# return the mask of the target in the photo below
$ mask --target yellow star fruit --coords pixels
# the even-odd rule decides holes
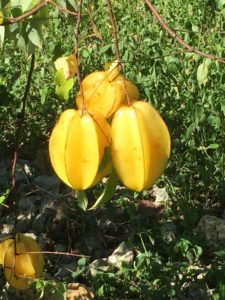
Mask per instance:
[[[102,167],[102,165],[106,153],[111,143],[111,130],[109,124],[99,112],[95,111],[90,112],[70,109],[63,112],[59,120],[55,126],[51,134],[49,144],[49,150],[50,158],[53,168],[60,179],[65,183],[71,187],[78,190],[84,190],[98,183],[111,169],[111,163],[108,159]]]
[[[116,171],[123,184],[132,190],[139,191],[150,188],[162,174],[167,164],[168,159],[170,155],[170,136],[166,125],[158,113],[150,104],[143,101],[135,101],[129,106],[127,105],[120,108],[113,117],[112,124],[112,152],[111,150],[113,165]]]
[[[4,264],[4,271],[5,277],[9,284],[13,287],[20,290],[25,290],[29,288],[29,281],[33,278],[39,278],[42,274],[44,267],[44,261],[43,254],[39,252],[42,251],[41,250],[37,242],[31,237],[30,237],[20,233],[16,235],[15,240],[16,241],[12,240],[7,249],[5,253]],[[36,252],[34,253],[27,253],[29,252]]]

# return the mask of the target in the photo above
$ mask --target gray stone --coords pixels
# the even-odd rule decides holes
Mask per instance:
[[[5,224],[2,225],[2,229],[1,234],[2,236],[6,236],[12,234],[13,232],[14,226],[14,222],[10,224],[9,223]]]
[[[107,261],[107,258],[101,258],[103,259],[94,260],[90,265],[89,263],[88,270],[91,277],[96,277],[96,274],[99,272],[105,272],[109,271],[110,267],[110,266]]]
[[[188,299],[191,300],[197,300],[195,299],[202,300],[211,300],[213,299],[211,294],[206,285],[205,285],[201,283],[192,283],[188,290]]]
[[[121,268],[122,263],[126,263],[128,264],[132,263],[134,258],[134,254],[127,246],[125,242],[122,242],[107,259],[108,264],[109,264],[119,269],[120,268]]]
[[[176,225],[172,222],[167,222],[163,224],[162,223],[161,230],[162,237],[164,241],[169,243],[170,242],[174,241],[176,238]]]
[[[32,229],[36,231],[37,233],[41,233],[44,232],[44,228],[46,227],[47,219],[48,219],[48,215],[45,213],[41,213],[37,214],[32,224]]]
[[[32,162],[26,161],[28,160],[19,159],[18,161],[18,165],[20,165],[23,170],[23,171],[27,177],[31,178],[34,174],[34,169],[31,163]]]
[[[36,186],[41,188],[42,189],[46,191],[50,191],[55,193],[58,194],[60,185],[60,180],[55,175],[49,176],[45,175],[41,175],[35,178],[34,179],[32,183]]]
[[[93,261],[88,267],[88,270],[91,276],[94,277],[96,276],[97,272],[101,271],[102,272],[106,272],[113,268],[115,268],[120,269],[123,263],[127,263],[128,264],[133,263],[134,255],[133,251],[130,250],[127,246],[125,242],[122,242],[114,251],[108,258],[104,258]]]
[[[168,205],[170,201],[170,198],[165,188],[160,188],[155,185],[154,185],[151,191],[151,195],[153,196],[155,200],[154,202],[157,204],[163,204]]]
[[[214,251],[219,249],[224,246],[225,242],[225,220],[209,215],[204,215],[200,220],[197,227],[194,231],[197,234],[201,234],[205,239],[205,241],[210,250]]]
[[[6,166],[5,161],[1,160],[0,161],[0,186],[4,189],[10,185],[10,174],[7,169]]]
[[[27,232],[30,228],[31,222],[33,217],[31,213],[27,213],[29,214],[19,214],[18,216],[17,227],[17,231],[20,232]]]
[[[18,205],[21,212],[22,211],[36,212],[40,206],[42,199],[43,201],[43,196],[37,195],[32,195],[30,196],[25,196],[21,198]]]

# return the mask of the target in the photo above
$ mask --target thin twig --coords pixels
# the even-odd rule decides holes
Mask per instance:
[[[77,65],[77,76],[78,84],[80,87],[81,94],[82,100],[82,116],[86,108],[84,100],[84,95],[82,83],[81,79],[81,75],[79,65],[79,48],[78,44],[79,38],[79,29],[82,17],[82,4],[83,0],[79,0],[78,7],[77,22],[74,29],[74,48]]]
[[[208,58],[214,60],[221,61],[219,62],[225,63],[225,59],[223,58],[218,57],[212,54],[205,53],[194,47],[193,47],[184,41],[181,37],[176,35],[176,34],[167,24],[163,19],[159,13],[153,5],[150,0],[144,0],[144,1],[153,14],[157,19],[161,25],[174,40],[175,40],[181,45],[189,52],[192,52],[197,54],[203,57]]]
[[[110,16],[110,20],[112,28],[114,40],[114,45],[115,51],[119,66],[121,69],[123,75],[124,73],[124,69],[121,60],[121,56],[120,54],[118,42],[117,29],[115,20],[111,3],[111,0],[106,0],[107,2],[108,7]],[[124,85],[125,91],[125,95],[129,106],[130,105],[131,105],[130,97],[129,96],[126,85],[124,76],[123,78]]]
[[[16,254],[18,255],[23,254],[38,254],[42,253],[43,254],[58,255],[70,256],[79,257],[85,257],[90,258],[91,256],[81,254],[77,254],[68,252],[54,251],[28,251],[24,252],[20,252]]]
[[[102,42],[103,40],[102,36],[99,30],[98,29],[97,25],[96,25],[92,16],[92,11],[90,3],[90,0],[88,0],[87,6],[87,10],[89,17],[93,30],[94,34],[91,36],[97,36],[95,37],[99,38]]]
[[[59,5],[60,4],[56,4],[55,1],[51,0],[46,0],[46,2],[47,2],[53,6],[54,6],[60,10],[62,12],[68,14],[66,15],[77,16],[78,14],[78,13],[74,11],[72,11]]]
[[[31,81],[34,68],[35,62],[35,54],[33,53],[31,57],[30,69],[29,72],[27,80],[27,84],[25,90],[22,100],[22,108],[21,112],[20,125],[23,124],[25,116],[25,112],[26,106],[28,95],[30,88]],[[18,136],[17,135],[17,141],[20,139],[20,135],[18,140]],[[20,126],[18,127],[21,133],[20,127],[21,129],[21,126]]]
[[[107,4],[109,9],[110,19],[112,27],[113,34],[114,40],[114,46],[117,59],[120,67],[123,69],[123,67],[121,63],[121,59],[118,43],[117,29],[115,20],[112,8],[111,1],[109,0],[107,0]]]
[[[31,81],[34,68],[35,59],[35,55],[33,54],[32,53],[30,68],[27,80],[27,82],[26,86],[22,100],[22,108],[20,116],[20,123],[17,123],[17,128],[15,136],[15,149],[12,167],[12,204],[15,212],[14,227],[14,237],[16,237],[17,231],[18,216],[17,207],[18,203],[16,187],[16,166],[18,155],[18,151],[20,148],[20,143],[24,120],[25,120],[25,112],[27,101],[28,96],[30,88]],[[16,252],[16,242],[14,246],[15,248],[15,254]]]
[[[47,5],[48,1],[45,0],[41,2],[36,6],[30,10],[19,16],[14,18],[5,18],[4,16],[4,20],[3,23],[0,24],[0,26],[5,26],[20,22],[29,17],[36,14],[38,11]]]
[[[74,12],[63,7],[51,0],[43,0],[36,6],[30,10],[19,16],[14,18],[11,18],[3,17],[4,21],[0,25],[1,26],[7,26],[13,24],[18,23],[29,18],[30,17],[38,13],[38,11],[45,7],[45,6],[49,4],[57,8],[62,12],[72,16],[77,16],[77,12]]]

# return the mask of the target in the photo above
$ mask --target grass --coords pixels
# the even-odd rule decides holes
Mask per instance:
[[[225,284],[224,259],[213,254],[209,255],[205,241],[194,234],[193,230],[203,215],[210,214],[221,217],[224,209],[225,189],[225,134],[224,127],[225,105],[225,72],[223,64],[212,61],[208,67],[204,82],[198,81],[197,74],[200,65],[206,61],[198,55],[184,52],[181,46],[168,37],[155,19],[140,0],[133,0],[125,5],[123,1],[112,1],[118,28],[119,46],[127,77],[138,85],[142,98],[152,103],[162,115],[169,127],[172,139],[172,153],[169,165],[164,175],[157,184],[161,187],[165,187],[171,198],[171,202],[160,219],[146,219],[137,212],[137,200],[145,198],[144,194],[135,195],[127,191],[115,201],[107,206],[109,210],[118,205],[124,209],[126,221],[133,227],[128,236],[122,237],[138,254],[133,265],[124,265],[117,273],[107,272],[99,273],[94,280],[88,282],[96,291],[99,299],[180,299],[182,295],[190,298],[190,290],[196,282],[201,288],[214,294],[213,299],[225,299]],[[26,112],[26,128],[23,138],[24,142],[21,155],[29,159],[35,155],[36,143],[46,146],[50,132],[56,119],[65,108],[74,107],[74,99],[78,86],[75,86],[68,101],[64,103],[55,96],[54,77],[54,60],[59,56],[73,53],[73,23],[68,19],[54,19],[46,25],[43,36],[43,49],[36,51],[36,64]],[[218,56],[225,56],[223,31],[225,22],[224,8],[219,5],[222,1],[187,1],[173,0],[169,2],[158,0],[153,3],[171,27],[184,39],[193,46]],[[5,47],[0,56],[0,84],[6,88],[6,93],[1,98],[0,113],[2,117],[0,128],[3,133],[0,138],[2,149],[2,155],[10,155],[13,149],[15,130],[29,67],[29,59],[16,47],[12,53],[13,42],[6,42]],[[95,70],[103,69],[106,62],[114,60],[115,56],[112,33],[105,1],[94,1],[92,17],[103,39],[99,39],[90,23],[89,17],[84,15],[80,36],[80,54],[82,77]],[[169,242],[164,240],[161,231],[163,224],[173,222],[178,230],[175,239]]]

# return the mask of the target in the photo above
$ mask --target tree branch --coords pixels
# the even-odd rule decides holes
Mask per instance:
[[[144,0],[144,1],[152,13],[157,19],[161,25],[170,36],[186,49],[186,51],[195,53],[203,57],[208,58],[214,60],[216,60],[220,62],[225,63],[225,59],[215,56],[216,55],[206,53],[194,47],[193,47],[184,41],[181,37],[176,35],[176,34],[167,24],[163,19],[159,13],[153,5],[150,0]]]
[[[106,0],[107,2],[108,8],[109,10],[110,20],[112,28],[114,41],[114,45],[115,51],[119,66],[121,68],[122,74],[124,73],[124,69],[122,64],[121,57],[119,49],[118,40],[117,31],[116,22],[114,16],[112,7],[111,2],[110,0]],[[125,90],[125,94],[127,101],[128,105],[131,105],[130,97],[129,96],[125,82],[125,78],[123,77],[124,86]]]
[[[121,63],[121,59],[119,50],[118,41],[117,31],[115,19],[113,13],[111,2],[110,0],[107,0],[107,3],[109,11],[111,24],[113,33],[114,41],[114,46],[116,54],[117,59],[120,66],[121,67],[122,67]]]
[[[17,153],[20,148],[21,144],[21,137],[24,123],[25,119],[25,113],[28,96],[30,89],[31,82],[34,69],[35,59],[35,54],[32,54],[29,73],[28,76],[26,86],[22,100],[22,106],[20,118],[19,121],[21,122],[17,122],[17,125],[15,137],[15,149],[12,168],[12,195],[13,201],[12,205],[15,210],[14,230],[14,234],[15,236],[17,232],[18,214],[17,208],[18,202],[18,200],[16,188],[16,165],[17,161],[18,153]],[[15,252],[16,250],[16,242],[15,244]]]
[[[3,23],[0,24],[0,26],[6,26],[14,24],[22,21],[38,13],[38,11],[45,7],[45,6],[49,4],[53,6],[58,8],[61,12],[68,14],[68,15],[77,16],[77,13],[70,10],[64,8],[54,2],[55,1],[49,0],[43,0],[36,6],[30,10],[19,16],[14,18],[4,18],[3,16],[4,20]]]
[[[82,87],[81,75],[79,65],[79,49],[78,45],[79,37],[79,27],[81,22],[82,16],[82,4],[83,0],[79,0],[78,5],[78,9],[77,22],[74,29],[74,48],[77,65],[77,75],[78,85],[80,86],[80,90],[82,99],[82,115],[86,109],[85,103],[84,100],[83,85]]]

